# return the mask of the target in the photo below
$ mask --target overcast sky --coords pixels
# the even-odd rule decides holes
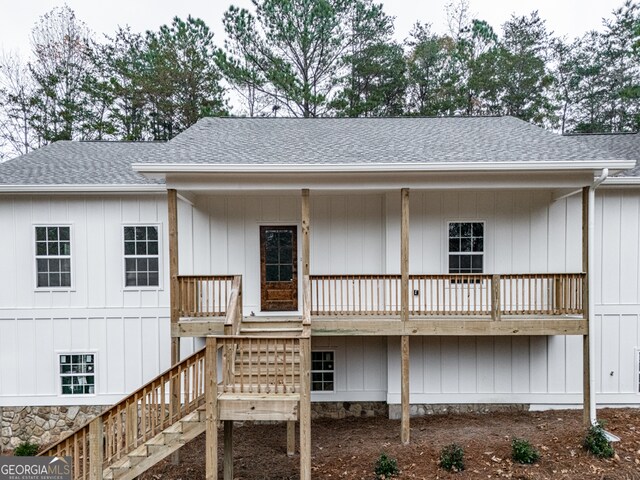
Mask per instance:
[[[96,34],[113,33],[118,25],[130,25],[134,31],[145,31],[170,22],[174,16],[185,17],[190,14],[202,18],[213,29],[217,43],[222,44],[224,37],[221,20],[224,11],[232,4],[243,7],[250,7],[250,0],[93,0],[67,0],[66,2]],[[547,20],[548,27],[558,35],[577,36],[588,30],[601,28],[603,17],[609,17],[613,9],[622,5],[623,0],[470,0],[471,10],[474,17],[486,20],[496,29],[514,13],[520,15],[527,14],[536,9],[540,12],[541,17]],[[29,32],[39,16],[57,6],[63,5],[65,1],[47,0],[0,0],[0,50],[18,52],[23,56],[27,55],[29,48]],[[412,25],[417,21],[432,23],[436,31],[441,32],[445,30],[445,17],[444,6],[449,0],[382,0],[388,14],[396,17],[396,36],[400,41],[406,37]]]

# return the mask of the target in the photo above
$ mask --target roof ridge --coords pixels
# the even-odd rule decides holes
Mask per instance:
[[[284,116],[277,117],[263,116],[259,117],[241,116],[226,116],[204,117],[200,118],[197,123],[204,121],[211,121],[228,119],[231,120],[353,120],[381,120],[428,119],[476,119],[499,118],[512,118],[527,123],[527,122],[510,115],[497,115],[429,115],[393,116],[350,117],[328,116],[306,117]]]
[[[636,135],[640,133],[640,131],[633,132],[578,132],[564,133],[560,136],[567,137],[590,136],[621,136],[630,135],[628,136]]]

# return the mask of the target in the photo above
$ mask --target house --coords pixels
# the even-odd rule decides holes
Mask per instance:
[[[378,408],[401,420],[401,440],[408,443],[410,416],[457,405],[518,406],[534,409],[584,407],[586,424],[595,420],[596,405],[640,405],[640,208],[639,135],[562,137],[511,117],[450,118],[270,119],[206,118],[167,143],[57,142],[0,166],[0,404],[4,447],[28,433],[46,442],[56,440],[67,425],[81,428],[45,453],[83,458],[74,477],[131,479],[199,433],[207,431],[207,478],[216,478],[216,421],[224,421],[225,478],[231,478],[233,419],[287,420],[289,453],[295,450],[295,422],[299,422],[301,478],[310,478],[310,412],[337,406],[336,414],[373,414]],[[99,410],[115,405],[89,423],[80,426]]]

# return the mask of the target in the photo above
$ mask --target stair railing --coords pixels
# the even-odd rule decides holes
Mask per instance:
[[[71,456],[73,460],[73,480],[101,480],[104,468],[128,454],[179,420],[203,405],[205,400],[205,349],[203,348],[162,373],[86,424],[40,453],[39,456]],[[176,396],[170,395],[170,388],[172,384],[180,385],[180,394]]]
[[[233,281],[227,309],[224,326],[224,334],[227,336],[235,336],[239,335],[243,318],[242,291],[242,275],[235,275]],[[223,350],[224,354],[222,367],[223,374],[223,382],[230,382],[234,375],[235,364],[234,360],[238,345],[232,342],[223,343]]]

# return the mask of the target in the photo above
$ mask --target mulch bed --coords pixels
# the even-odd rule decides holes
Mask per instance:
[[[401,446],[399,438],[400,422],[381,418],[350,418],[339,420],[319,419],[312,422],[312,478],[317,479],[375,479],[374,464],[382,452],[397,459],[401,472],[398,479],[596,479],[600,480],[619,479],[640,480],[640,409],[601,409],[598,417],[605,421],[607,429],[622,439],[615,444],[616,456],[612,459],[597,459],[582,448],[584,433],[581,410],[561,410],[541,412],[436,415],[411,419],[411,445]],[[286,457],[286,424],[245,424],[234,428],[234,479],[299,479],[299,456]],[[204,457],[205,439],[202,435],[180,450],[180,465],[172,465],[167,459],[143,475],[141,480],[205,480]],[[464,448],[466,469],[458,473],[449,473],[439,467],[438,460],[441,447],[455,442]],[[528,466],[513,463],[511,459],[511,442],[514,437],[523,438],[531,442],[541,453],[541,459],[536,464]],[[220,436],[219,466],[222,465],[222,436]]]

